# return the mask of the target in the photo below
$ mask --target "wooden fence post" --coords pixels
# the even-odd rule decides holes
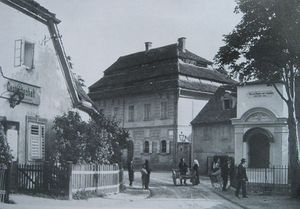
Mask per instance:
[[[120,165],[116,164],[117,169],[119,169],[119,190],[122,191],[124,190],[124,178],[123,180],[124,175],[123,177],[124,170]]]
[[[5,172],[5,191],[4,202],[7,203],[9,202],[10,185],[10,178],[11,164],[9,163]]]
[[[50,165],[48,161],[45,161],[44,163],[42,173],[43,171],[43,187],[45,192],[49,192],[50,194],[49,188],[50,190],[49,185],[49,181],[52,174],[52,172],[50,170]]]
[[[68,199],[71,200],[72,200],[72,162],[68,161],[67,164],[67,173],[68,177],[67,186],[67,191]]]

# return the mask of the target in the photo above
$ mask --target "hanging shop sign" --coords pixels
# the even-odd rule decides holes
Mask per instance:
[[[0,74],[6,81],[2,83],[5,84],[0,86],[2,87],[0,90],[1,95],[0,97],[9,99],[12,107],[16,105],[11,103],[17,103],[18,105],[21,101],[22,102],[35,105],[39,105],[40,101],[41,87],[27,83],[13,79],[6,77],[3,73],[1,67],[0,68]]]
[[[18,91],[24,94],[24,97],[22,101],[23,102],[31,104],[39,105],[40,103],[40,87],[29,84],[22,82],[16,80],[8,79],[7,84],[7,91],[12,93],[12,94]]]

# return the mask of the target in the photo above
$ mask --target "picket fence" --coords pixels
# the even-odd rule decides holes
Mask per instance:
[[[19,164],[15,167],[16,177],[15,182],[16,180],[17,190],[21,192],[44,193],[59,196],[65,196],[71,199],[73,194],[80,191],[92,191],[104,193],[115,193],[119,192],[120,180],[120,171],[117,164],[109,165],[85,164],[78,164],[74,165],[70,163],[51,165],[48,162],[43,164]]]
[[[91,165],[72,165],[72,176],[71,180],[72,192],[73,193],[80,191],[94,191],[104,193],[118,193],[120,185],[119,180],[120,176],[119,175],[119,168],[117,164],[109,165],[98,165],[95,164]]]

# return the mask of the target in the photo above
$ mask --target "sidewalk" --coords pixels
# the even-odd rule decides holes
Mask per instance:
[[[235,189],[230,187],[227,191],[223,191],[216,189],[212,188],[211,185],[210,181],[208,177],[201,177],[201,183],[211,188],[212,192],[213,191],[220,196],[229,201],[240,206],[241,207],[247,209],[299,209],[300,207],[300,199],[295,199],[288,197],[290,196],[271,194],[273,195],[261,194],[248,194],[248,198],[240,198],[240,199],[235,196]]]
[[[140,173],[138,172],[135,173],[135,180],[133,184],[133,186],[129,186],[128,173],[127,171],[124,171],[123,175],[123,179],[125,190],[116,195],[113,195],[107,196],[108,198],[117,199],[123,199],[121,198],[128,199],[145,199],[150,197],[150,190],[148,190],[142,189],[142,185],[141,180]]]

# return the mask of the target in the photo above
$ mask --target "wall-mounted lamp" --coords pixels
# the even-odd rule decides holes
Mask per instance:
[[[186,141],[186,137],[183,133],[182,131],[179,135],[179,138],[180,142],[185,142]]]
[[[13,108],[17,105],[21,103],[21,102],[24,98],[25,97],[24,92],[23,92],[18,89],[10,96],[9,101],[11,109],[12,108]]]

